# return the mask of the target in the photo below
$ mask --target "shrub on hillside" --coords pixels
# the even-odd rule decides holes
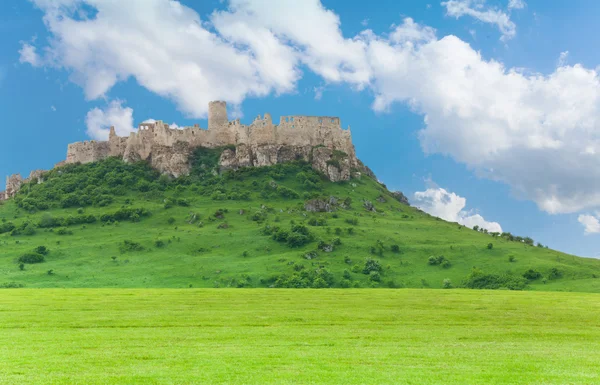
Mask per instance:
[[[471,273],[464,279],[463,285],[468,288],[475,289],[499,289],[503,288],[511,290],[523,290],[527,285],[527,281],[524,277],[504,275],[487,274],[478,269],[473,269]]]
[[[68,235],[72,235],[73,233],[72,231],[67,228],[59,228],[56,232],[57,235],[62,235],[60,236]]]
[[[41,255],[47,255],[49,253],[49,249],[45,246],[39,246],[35,248],[34,252]]]
[[[362,270],[363,274],[369,274],[372,272],[380,272],[384,269],[383,268],[381,264],[378,260],[370,258],[366,258],[365,261],[364,265]]]
[[[20,263],[27,264],[32,264],[41,263],[45,261],[45,259],[43,255],[36,253],[25,253],[19,257],[17,261]]]
[[[128,240],[124,240],[123,242],[119,244],[119,251],[122,253],[136,251],[143,251],[144,247],[139,243],[134,241]]]
[[[551,269],[548,275],[548,279],[552,280],[555,279],[562,277],[562,272],[556,268],[551,268]]]
[[[446,268],[451,266],[450,265],[450,261],[443,256],[439,256],[435,257],[431,255],[428,259],[428,264],[431,265],[439,265]]]
[[[542,277],[542,274],[539,272],[532,269],[528,269],[523,275],[523,277],[529,280],[534,280],[538,279]]]
[[[1,224],[0,225],[0,234],[8,233],[15,229],[16,226],[11,222],[6,222]]]

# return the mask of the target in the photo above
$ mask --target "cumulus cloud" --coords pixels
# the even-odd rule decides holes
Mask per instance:
[[[364,42],[359,38],[347,39],[342,35],[339,17],[332,11],[325,8],[319,0],[307,0],[300,2],[296,0],[279,0],[275,1],[255,0],[229,0],[229,10],[213,14],[212,22],[221,35],[231,41],[245,44],[254,51],[259,61],[264,55],[264,60],[272,65],[277,64],[277,68],[284,69],[289,73],[298,73],[290,70],[295,63],[300,62],[329,82],[347,82],[361,88],[369,82],[370,69],[364,55]],[[267,3],[269,11],[264,12]]]
[[[237,47],[205,28],[205,23],[196,12],[176,1],[154,0],[109,1],[99,0],[32,0],[45,13],[44,21],[52,36],[48,46],[46,58],[49,64],[72,71],[72,80],[82,86],[88,99],[95,99],[105,95],[116,83],[134,77],[139,84],[151,91],[175,101],[181,110],[193,117],[202,117],[206,115],[208,102],[217,99],[239,104],[247,96],[264,96],[274,90],[280,92],[292,90],[299,74],[288,62],[287,55],[294,56],[290,50],[280,51],[267,36],[257,35],[247,36],[254,44],[255,53]],[[86,17],[81,11],[92,7],[96,12]],[[23,45],[25,59],[32,51],[29,45]]]
[[[19,51],[19,56],[20,54],[19,61],[21,63],[27,63],[35,67],[38,67],[42,65],[41,59],[37,52],[36,47],[28,43],[23,42]]]
[[[408,43],[429,42],[436,39],[436,31],[431,27],[415,23],[413,19],[408,17],[404,19],[402,24],[395,27],[393,31],[390,35],[391,42],[396,43]]]
[[[505,12],[499,9],[493,8],[487,8],[485,5],[485,0],[450,0],[441,3],[446,9],[447,15],[457,19],[463,16],[470,16],[482,22],[495,25],[500,31],[502,35],[501,40],[505,41],[516,37],[516,25],[510,20],[510,16]],[[517,8],[523,3],[518,0],[511,0],[508,6],[513,5],[513,8]]]
[[[299,2],[291,0],[231,0],[225,10],[213,12],[208,20],[202,20],[197,13],[176,1],[154,0],[108,1],[104,0],[33,0],[45,13],[44,20],[52,36],[44,50],[42,63],[71,70],[73,81],[81,84],[90,99],[102,96],[116,83],[134,77],[141,86],[175,101],[181,110],[195,117],[205,116],[208,100],[226,99],[239,117],[241,102],[247,97],[294,92],[305,68],[324,79],[324,86],[332,82],[349,84],[354,89],[368,88],[374,96],[373,108],[378,111],[391,110],[395,103],[405,103],[424,118],[424,127],[418,134],[424,153],[447,155],[473,169],[478,175],[509,184],[517,197],[534,200],[540,208],[550,213],[565,213],[600,209],[600,78],[597,70],[560,61],[554,72],[543,74],[505,67],[501,62],[484,58],[467,43],[452,35],[438,38],[434,29],[407,18],[390,28],[389,33],[378,35],[367,29],[352,37],[343,36],[339,17],[316,0]],[[473,15],[508,26],[507,20],[481,2],[452,0],[444,3],[451,15]],[[96,10],[91,17],[80,16],[84,4]],[[270,12],[262,11],[268,5]]]
[[[578,220],[584,227],[584,233],[587,235],[591,234],[600,233],[600,222],[599,217],[595,215],[586,214],[582,214],[578,216]]]
[[[414,199],[413,204],[422,210],[432,215],[443,219],[450,222],[456,222],[471,228],[475,226],[486,229],[490,232],[503,232],[499,223],[486,221],[481,215],[463,210],[466,206],[466,198],[438,187],[439,188],[430,188],[424,191],[414,193]]]
[[[86,118],[87,133],[91,137],[98,140],[107,140],[109,135],[110,127],[114,125],[117,136],[127,136],[132,132],[136,131],[133,125],[133,109],[128,107],[123,107],[123,101],[119,100],[115,100],[110,102],[105,109],[95,108],[88,112]]]
[[[414,111],[424,116],[425,128],[418,134],[424,152],[446,154],[469,166],[483,176],[510,184],[517,196],[534,200],[540,208],[550,213],[567,213],[600,206],[600,156],[600,132],[598,128],[600,113],[600,82],[597,71],[579,65],[559,67],[551,75],[531,74],[515,69],[508,69],[495,60],[486,60],[468,44],[451,35],[420,46],[395,46],[386,41],[375,39],[368,46],[374,73],[373,89],[376,95],[374,106],[375,110],[386,110],[395,102],[408,103]]]

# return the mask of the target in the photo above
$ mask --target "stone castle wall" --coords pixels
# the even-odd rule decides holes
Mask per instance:
[[[341,129],[340,119],[336,117],[300,116],[281,116],[278,124],[274,124],[270,114],[259,116],[249,125],[241,124],[239,120],[228,121],[226,103],[218,101],[209,103],[208,129],[201,128],[197,125],[180,129],[172,129],[165,123],[161,121],[140,124],[137,132],[131,133],[129,137],[118,137],[112,128],[108,141],[91,141],[69,144],[66,163],[85,163],[97,161],[112,156],[122,157],[125,161],[147,160],[159,171],[175,176],[183,175],[189,172],[189,155],[194,148],[201,147],[212,148],[234,144],[236,150],[222,155],[221,168],[270,165],[293,159],[302,159],[313,162],[313,166],[323,172],[333,180],[349,179],[351,168],[358,166],[350,130]],[[347,158],[328,163],[335,155],[342,153],[347,154]],[[343,169],[338,172],[331,169],[332,164]],[[316,146],[320,148],[316,153],[318,159],[314,159]]]
[[[190,169],[189,157],[194,149],[200,147],[212,148],[231,145],[236,147],[224,151],[219,162],[221,169],[228,169],[252,166],[266,166],[299,159],[311,162],[314,168],[322,172],[332,181],[348,180],[353,168],[363,169],[356,156],[350,129],[342,129],[340,119],[336,117],[316,116],[280,116],[279,123],[275,125],[270,114],[256,117],[250,125],[241,124],[239,119],[230,121],[227,116],[226,103],[221,101],[209,102],[208,121],[208,129],[204,129],[196,125],[179,129],[173,129],[161,121],[140,124],[137,131],[126,137],[118,137],[112,127],[107,141],[88,141],[69,144],[65,161],[58,164],[95,162],[110,157],[118,157],[127,162],[143,160],[149,161],[152,166],[161,172],[177,177],[189,173]],[[20,175],[14,175],[8,178],[6,192],[0,193],[0,199],[7,199],[15,195],[22,184],[34,178],[39,178],[42,174],[37,170],[27,179],[23,180]]]

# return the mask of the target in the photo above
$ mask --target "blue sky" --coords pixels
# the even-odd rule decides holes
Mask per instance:
[[[134,0],[126,2],[93,0],[3,0],[0,5],[0,111],[4,122],[0,144],[0,175],[50,168],[65,157],[67,143],[103,137],[111,123],[124,135],[148,118],[159,119],[182,126],[198,123],[205,127],[206,101],[220,99],[228,101],[230,115],[249,123],[256,115],[268,112],[275,116],[293,114],[341,116],[343,126],[351,125],[357,154],[389,188],[403,191],[416,206],[443,218],[529,236],[550,247],[583,256],[600,256],[600,87],[596,68],[600,63],[600,53],[595,47],[600,3],[591,0],[565,1],[518,0],[380,1],[370,2],[339,0],[274,1],[262,0],[201,1]]]

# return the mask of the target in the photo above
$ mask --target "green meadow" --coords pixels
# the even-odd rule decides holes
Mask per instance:
[[[331,183],[303,162],[217,173],[218,150],[201,150],[196,154],[191,176],[170,179],[153,170],[145,163],[127,164],[115,159],[84,165],[70,165],[47,172],[42,183],[26,184],[17,197],[0,205],[0,286],[34,288],[210,288],[244,287],[315,288],[439,288],[465,287],[498,289],[600,292],[600,260],[577,257],[546,248],[522,234],[488,234],[441,220],[400,202],[381,184],[364,174],[342,183]],[[334,197],[330,213],[305,211],[305,203],[316,200],[329,202]]]
[[[279,290],[259,289],[21,289],[0,291],[0,384],[391,384],[600,384],[600,328],[598,324],[600,301],[596,294],[574,293],[416,289]]]

